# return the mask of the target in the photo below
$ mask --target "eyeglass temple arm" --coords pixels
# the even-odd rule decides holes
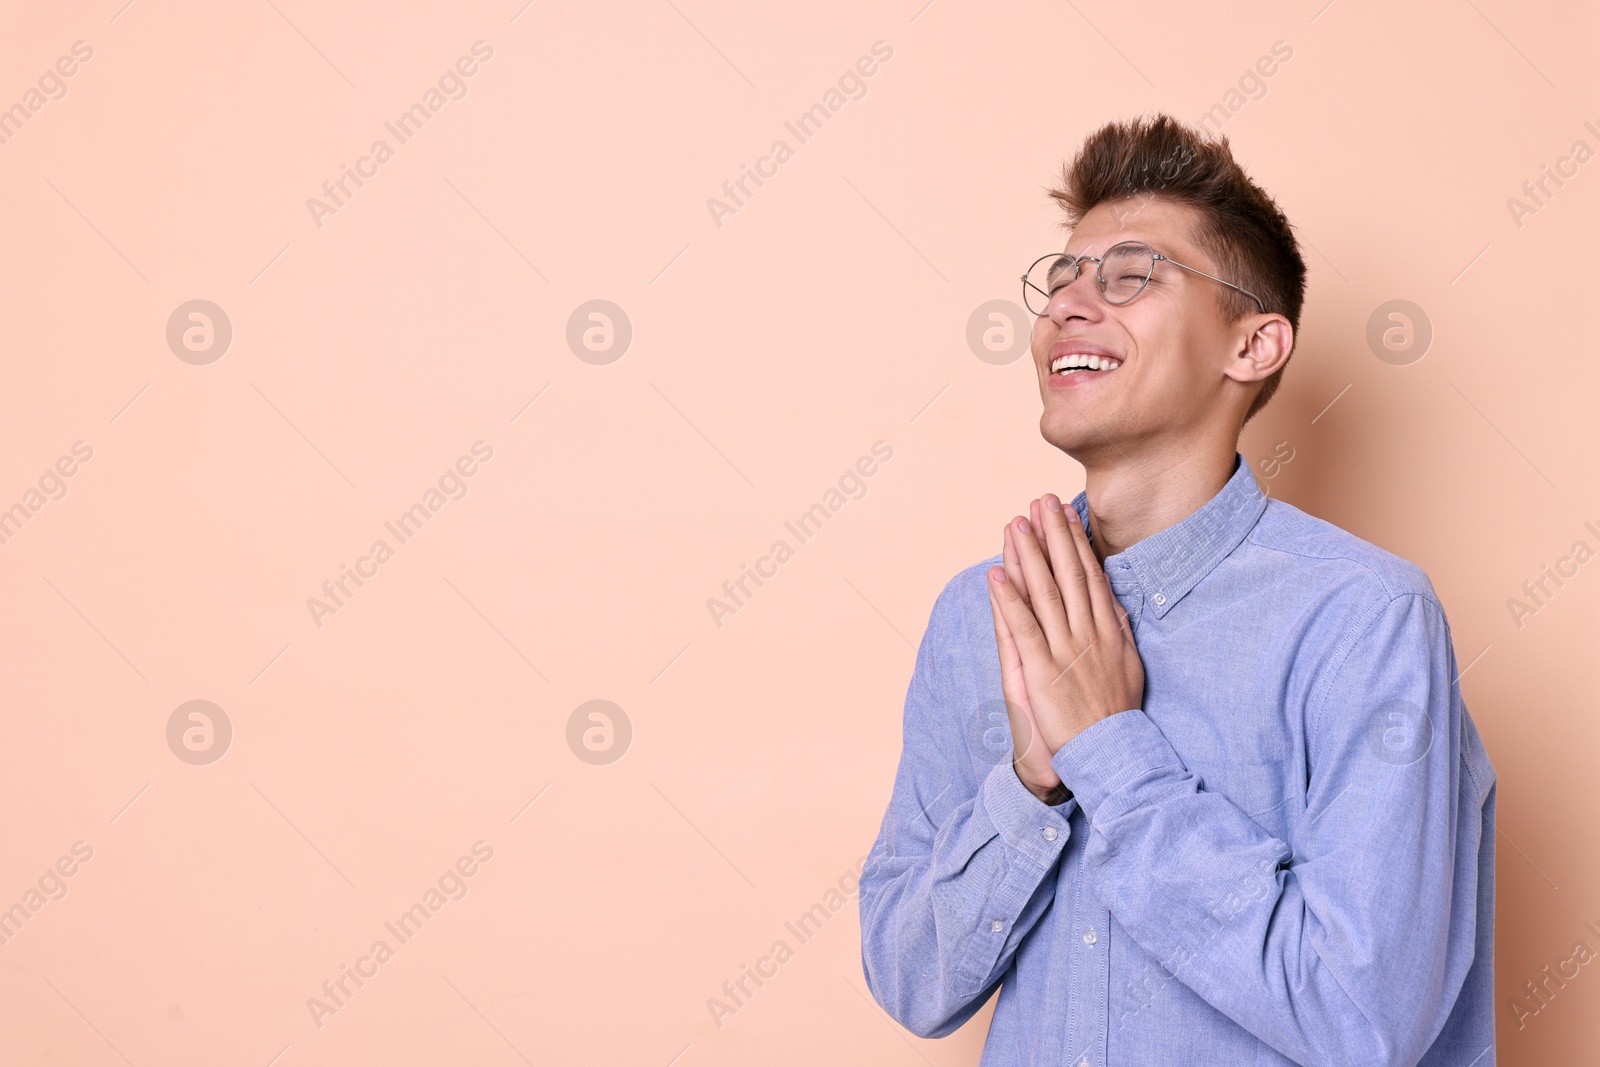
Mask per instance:
[[[1160,260],[1164,260],[1178,267],[1205,277],[1243,293],[1255,301],[1262,312],[1265,311],[1264,302],[1255,294],[1241,287],[1179,262],[1157,252],[1153,258]]]

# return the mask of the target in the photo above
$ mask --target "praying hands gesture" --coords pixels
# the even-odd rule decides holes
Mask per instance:
[[[1126,614],[1114,596],[1075,511],[1068,514],[1057,496],[1050,494],[1031,503],[1032,522],[1021,516],[1004,527],[1004,566],[990,568],[988,585],[1001,666],[1002,686],[1014,741],[1014,767],[1019,778],[1033,794],[1048,803],[1060,803],[1069,795],[1050,761],[1055,752],[1081,731],[1116,712],[1142,707],[1145,674]]]

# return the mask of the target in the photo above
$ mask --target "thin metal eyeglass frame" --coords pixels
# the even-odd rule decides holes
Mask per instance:
[[[1107,254],[1127,245],[1149,249],[1152,257],[1151,269],[1136,292],[1126,300],[1119,303],[1111,301],[1106,295],[1106,280],[1101,272],[1101,265],[1104,257],[1084,256],[1074,256],[1059,252],[1053,252],[1040,257],[1033,262],[1021,278],[1024,289],[1024,305],[1028,305],[1028,289],[1039,293],[1045,297],[1045,312],[1033,312],[1030,305],[1027,310],[1039,317],[1048,314],[1049,301],[1054,297],[1027,281],[1035,266],[1047,259],[1064,257],[1073,260],[1074,278],[1061,287],[1075,283],[1081,275],[1081,263],[1086,260],[1096,262],[1095,277],[1097,289],[1103,299],[1112,306],[1125,306],[1142,294],[1154,273],[1155,261],[1166,261],[1178,267],[1227,286],[1248,296],[1257,303],[1261,313],[1265,313],[1264,303],[1256,294],[1239,286],[1172,259],[1156,251],[1146,242],[1120,242],[1107,250]]]

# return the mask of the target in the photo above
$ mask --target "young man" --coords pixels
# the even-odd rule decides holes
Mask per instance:
[[[1461,698],[1449,625],[1429,578],[1415,565],[1263,493],[1237,447],[1241,427],[1274,393],[1290,355],[1303,301],[1305,267],[1286,217],[1233,160],[1228,144],[1161,117],[1108,125],[1090,136],[1052,194],[1065,209],[1071,239],[1026,276],[1045,438],[1085,467],[1086,489],[1065,508],[1049,494],[1004,528],[1002,553],[955,576],[936,600],[904,705],[904,745],[888,809],[859,886],[864,973],[876,1001],[915,1034],[936,1038],[957,1030],[1000,988],[982,1064],[1123,1067],[1205,1064],[1490,1067],[1495,1062],[1492,957],[1495,773]]]

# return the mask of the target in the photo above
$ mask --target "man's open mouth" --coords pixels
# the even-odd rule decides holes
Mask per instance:
[[[1079,354],[1068,354],[1056,358],[1051,364],[1051,374],[1069,375],[1080,372],[1104,372],[1114,370],[1122,365],[1119,361],[1109,357]]]

